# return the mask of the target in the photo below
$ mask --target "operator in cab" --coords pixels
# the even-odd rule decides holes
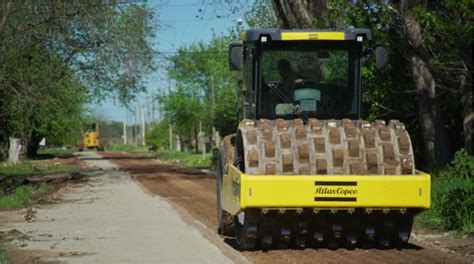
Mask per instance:
[[[291,100],[293,100],[293,93],[295,89],[297,83],[301,78],[300,74],[293,70],[290,63],[287,59],[280,59],[277,64],[277,69],[279,74],[281,78],[281,82],[279,86],[280,90]]]

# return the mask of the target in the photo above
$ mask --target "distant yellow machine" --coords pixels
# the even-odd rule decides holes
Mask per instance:
[[[104,151],[105,147],[105,140],[101,139],[100,136],[100,126],[98,121],[92,121],[85,126],[81,128],[81,137],[82,137],[79,141],[77,145],[77,147],[79,151],[83,151],[85,149],[83,148],[92,149],[96,149],[99,151]]]

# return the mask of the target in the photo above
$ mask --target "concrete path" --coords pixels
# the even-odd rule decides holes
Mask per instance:
[[[36,210],[36,217],[33,222],[20,221],[1,228],[5,231],[16,229],[30,238],[23,245],[25,250],[53,252],[59,254],[53,254],[54,258],[49,260],[71,263],[231,263],[230,259],[223,255],[216,247],[203,237],[199,231],[183,222],[170,204],[163,199],[146,194],[130,177],[128,173],[119,171],[115,165],[106,160],[102,160],[99,155],[92,153],[84,153],[84,158],[92,166],[101,167],[102,171],[97,173],[85,183],[66,190],[62,195],[63,203]]]

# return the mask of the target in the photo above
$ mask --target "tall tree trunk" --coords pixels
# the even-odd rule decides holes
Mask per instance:
[[[422,134],[424,149],[424,157],[427,165],[434,164],[436,163],[436,152],[435,148],[436,142],[435,115],[433,103],[435,103],[435,83],[433,77],[430,72],[425,63],[420,57],[414,54],[409,57],[413,80],[417,90],[418,102],[418,118]]]
[[[279,22],[281,27],[286,28],[313,28],[315,20],[321,25],[328,26],[327,11],[327,0],[313,0],[309,1],[301,0],[272,0],[271,3]]]
[[[280,28],[287,28],[290,26],[284,9],[280,1],[281,0],[271,0],[271,3],[278,21],[279,23]]]
[[[298,20],[296,18],[292,9],[292,5],[291,7],[289,1],[283,0],[283,3],[284,9],[286,12],[286,16],[288,20],[289,27],[292,28],[300,28],[300,24]]]
[[[474,146],[472,141],[472,137],[474,133],[474,114],[472,104],[473,100],[472,81],[472,60],[473,56],[472,51],[472,45],[469,40],[462,37],[456,37],[456,47],[459,52],[459,63],[463,69],[459,79],[460,85],[459,89],[461,96],[463,119],[464,149],[472,156],[474,154]]]
[[[313,23],[314,17],[312,13],[310,13],[309,7],[305,5],[304,1],[302,0],[287,0],[285,2],[289,8],[290,9],[291,9],[294,16],[299,25],[299,28],[309,28],[313,27]]]
[[[10,13],[13,2],[14,1],[1,1],[3,2],[1,5],[2,15],[0,21],[0,36],[2,35],[3,29],[5,25],[7,20]]]
[[[309,10],[314,16],[318,21],[320,24],[325,25],[329,25],[332,27],[338,23],[331,23],[335,21],[329,21],[328,16],[328,5],[327,0],[318,0],[316,1],[308,1]]]
[[[473,145],[472,138],[474,131],[473,127],[474,125],[474,114],[472,106],[473,95],[472,88],[472,76],[470,72],[466,71],[461,80],[461,98],[463,109],[463,125],[464,143],[464,147],[470,155],[474,155]]]
[[[3,158],[5,158],[7,156],[9,144],[8,146],[8,134],[7,136],[6,131],[1,131],[0,134],[0,159]]]
[[[34,158],[38,155],[39,145],[41,141],[42,137],[38,135],[35,133],[33,133],[29,140],[28,140],[26,153],[28,158]]]
[[[436,82],[428,66],[423,45],[424,40],[420,26],[410,8],[419,1],[400,1],[400,12],[404,30],[408,41],[409,56],[408,57],[411,69],[412,78],[417,91],[419,112],[418,117],[422,133],[424,149],[424,158],[427,166],[442,165],[448,161],[450,153],[443,121],[439,105],[437,102]]]
[[[22,147],[21,142],[21,140],[16,138],[10,138],[10,145],[8,159],[7,164],[10,165],[14,165],[19,163],[20,161],[19,156],[20,158],[20,151]]]

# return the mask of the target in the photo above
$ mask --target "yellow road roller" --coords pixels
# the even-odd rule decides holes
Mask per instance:
[[[229,69],[242,72],[243,116],[236,133],[225,136],[220,147],[217,168],[217,200],[218,232],[225,236],[234,236],[241,250],[317,247],[338,248],[373,247],[382,248],[403,246],[409,239],[415,214],[430,208],[430,175],[415,169],[414,156],[410,137],[403,123],[397,120],[368,122],[361,118],[362,93],[361,64],[375,54],[376,68],[383,68],[387,60],[387,52],[383,46],[367,47],[363,45],[373,38],[369,29],[350,28],[343,30],[307,30],[251,29],[240,34],[242,42],[229,45]]]

